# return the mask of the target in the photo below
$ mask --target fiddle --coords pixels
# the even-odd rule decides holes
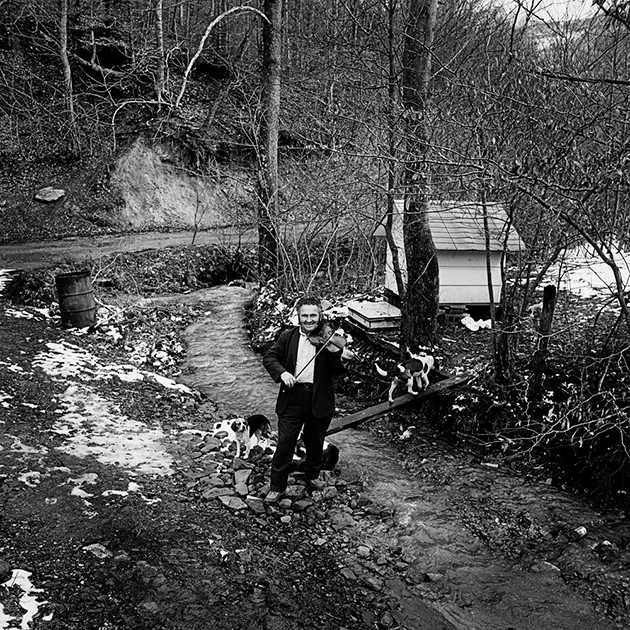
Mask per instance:
[[[342,328],[335,330],[327,323],[322,323],[318,328],[309,335],[308,339],[314,346],[323,348],[324,347],[331,352],[340,352],[345,348],[346,340]]]

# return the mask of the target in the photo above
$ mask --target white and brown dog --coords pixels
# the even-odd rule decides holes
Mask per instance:
[[[388,370],[384,370],[376,363],[376,369],[379,375],[391,378],[392,380],[388,395],[388,401],[393,404],[393,395],[399,383],[407,382],[407,390],[409,394],[417,395],[428,387],[429,383],[429,373],[434,367],[435,362],[433,356],[429,355],[412,355],[412,357],[395,365],[394,367]]]
[[[248,459],[252,447],[261,443],[265,437],[269,437],[271,430],[271,425],[269,419],[265,416],[261,414],[256,414],[245,418],[240,417],[224,420],[215,424],[212,431],[209,433],[226,444],[225,450],[229,449],[230,444],[234,444],[236,449],[235,457],[241,457],[241,449],[244,449],[243,459]]]

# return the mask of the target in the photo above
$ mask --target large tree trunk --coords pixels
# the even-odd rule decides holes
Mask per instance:
[[[263,26],[263,65],[262,69],[263,87],[263,94],[260,124],[258,179],[258,219],[259,241],[259,271],[261,278],[270,278],[278,273],[278,240],[276,228],[278,201],[278,125],[280,104],[281,68],[281,30],[282,0],[264,0],[264,12],[268,20]]]
[[[429,88],[431,73],[431,54],[437,10],[437,0],[411,0],[406,28],[403,64],[403,102],[406,113],[407,148],[403,181],[405,201],[404,216],[404,235],[407,269],[407,288],[406,297],[402,304],[401,351],[403,346],[414,352],[421,346],[433,347],[436,340],[436,323],[439,304],[439,270],[436,252],[428,223],[429,195],[429,178],[427,162],[429,132],[428,127]]]
[[[387,213],[384,225],[387,244],[392,256],[392,266],[399,299],[398,306],[404,302],[406,294],[406,287],[401,260],[401,254],[393,232],[393,226],[395,207],[395,199],[399,191],[400,170],[399,153],[399,143],[398,112],[399,102],[396,55],[395,20],[398,6],[395,1],[391,0],[388,9],[388,99],[389,103],[388,118],[388,180]]]

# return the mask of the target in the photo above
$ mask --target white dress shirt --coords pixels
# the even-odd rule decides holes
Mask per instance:
[[[316,352],[316,347],[310,341],[307,335],[300,328],[299,335],[299,339],[295,373],[297,376],[297,382],[302,383],[313,383],[314,377],[314,359]]]

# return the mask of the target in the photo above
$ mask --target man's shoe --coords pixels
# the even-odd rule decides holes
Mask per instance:
[[[267,505],[275,505],[281,500],[285,493],[276,491],[270,491],[263,500],[263,503]]]
[[[324,490],[326,486],[326,482],[322,480],[316,478],[314,479],[307,479],[307,486],[311,489],[319,491],[323,491]]]

